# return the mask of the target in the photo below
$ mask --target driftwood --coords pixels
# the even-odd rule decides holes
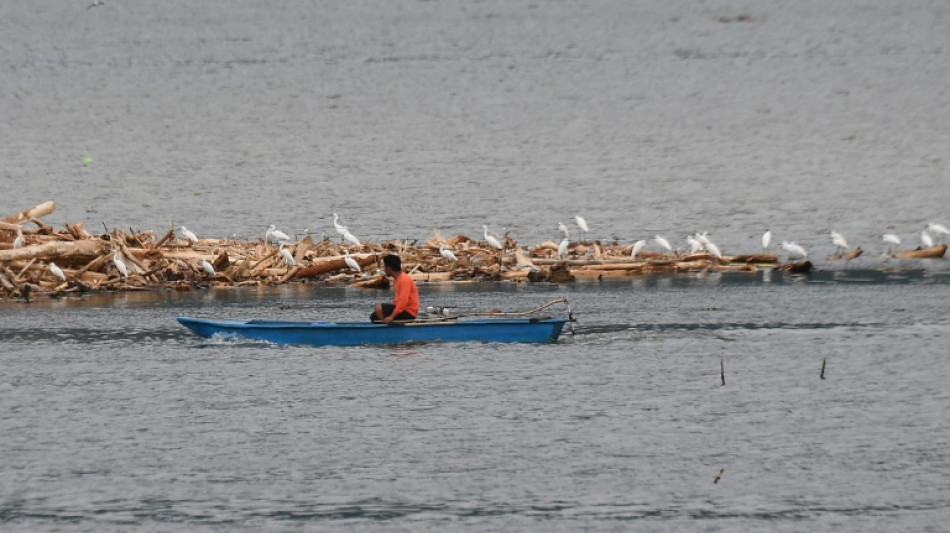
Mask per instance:
[[[922,258],[943,258],[947,249],[947,244],[941,244],[931,247],[922,249],[908,250],[896,252],[892,257],[899,259]]]
[[[789,263],[781,266],[781,271],[794,274],[799,273],[810,273],[813,269],[813,264],[809,261],[805,261],[798,263]]]
[[[3,219],[2,222],[21,225],[50,214],[55,211],[56,205],[54,201],[48,201],[9,216]]]
[[[88,260],[99,256],[108,246],[107,242],[96,239],[67,242],[63,241],[56,241],[38,245],[30,245],[15,249],[0,250],[0,262],[4,262],[34,258],[44,260],[48,259],[67,258],[74,260]]]
[[[311,278],[333,272],[344,270],[348,270],[349,268],[345,261],[344,257],[340,257],[332,258],[319,261],[310,266],[299,269],[294,276],[296,278]],[[377,255],[362,256],[354,255],[352,256],[362,268],[375,264],[377,259]]]
[[[831,257],[831,260],[851,260],[857,258],[863,254],[863,250],[859,245],[855,249],[845,254],[837,252]]]
[[[779,260],[777,254],[767,254],[763,253],[761,254],[746,254],[731,256],[730,261],[734,263],[745,263],[768,264],[777,264]]]

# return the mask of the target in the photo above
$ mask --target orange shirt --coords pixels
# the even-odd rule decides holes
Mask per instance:
[[[395,306],[394,314],[397,315],[403,311],[406,311],[415,317],[418,316],[419,308],[419,302],[417,286],[411,276],[405,273],[401,273],[394,279],[394,287],[395,297],[392,304]]]

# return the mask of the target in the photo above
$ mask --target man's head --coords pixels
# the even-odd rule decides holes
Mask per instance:
[[[385,267],[387,271],[392,272],[401,272],[401,260],[399,256],[393,254],[389,254],[384,257],[383,262]]]

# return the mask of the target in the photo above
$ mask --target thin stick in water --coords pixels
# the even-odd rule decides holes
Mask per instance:
[[[724,358],[721,357],[720,364],[720,366],[721,386],[725,386],[724,365]]]
[[[820,379],[824,380],[825,378],[825,374],[826,360],[827,359],[823,358],[820,370]]]

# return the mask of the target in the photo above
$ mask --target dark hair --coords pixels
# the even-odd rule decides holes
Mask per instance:
[[[393,270],[397,271],[401,271],[401,258],[397,255],[391,254],[385,256],[383,260],[385,266]]]

